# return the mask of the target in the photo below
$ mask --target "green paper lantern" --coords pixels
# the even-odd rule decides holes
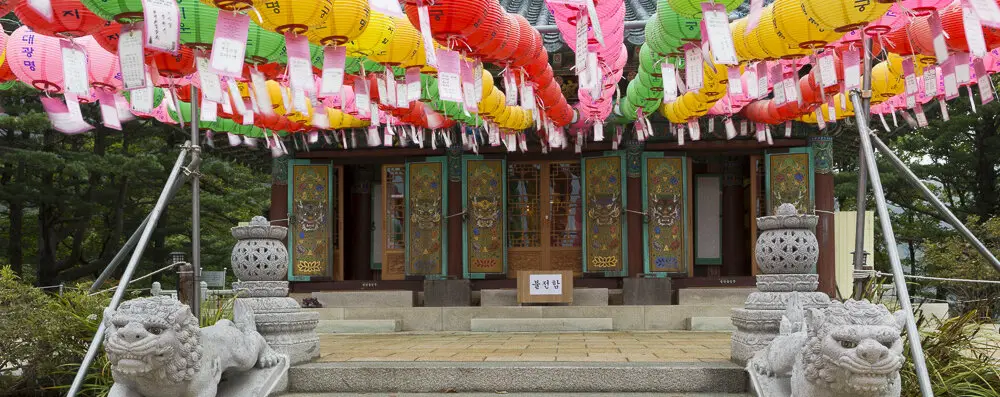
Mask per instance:
[[[696,18],[691,18],[685,17],[670,9],[657,11],[657,20],[662,28],[665,35],[684,42],[700,41],[701,35],[700,17]]]
[[[637,117],[636,116],[636,109],[638,108],[625,98],[619,101],[617,107],[616,105],[617,112],[622,118],[628,122],[635,121]]]
[[[662,78],[653,75],[642,70],[637,73],[636,81],[644,88],[648,91],[660,97],[664,96],[663,95],[662,89],[663,83]]]
[[[679,39],[666,35],[658,19],[654,17],[651,17],[645,28],[646,43],[651,51],[661,56],[680,52],[679,48],[683,46],[683,42]]]
[[[129,23],[143,19],[143,9],[141,0],[81,0],[80,2],[88,9],[102,19],[124,23]]]
[[[251,23],[248,32],[248,37],[245,56],[246,62],[253,64],[263,64],[277,61],[285,50],[285,41],[283,36],[279,34],[265,30],[258,25]]]
[[[153,97],[153,108],[159,107],[163,100],[165,96],[164,90],[160,88],[156,87],[153,92],[154,92]],[[131,104],[131,91],[122,91],[123,95],[126,100]]]
[[[218,18],[218,9],[195,0],[183,0],[179,2],[180,20],[180,42],[190,47],[207,48],[211,46],[214,39],[216,23]]]
[[[661,73],[661,67],[659,63],[665,58],[652,51],[648,42],[643,44],[640,48],[639,56],[640,70],[651,74],[658,75]]]
[[[191,104],[188,102],[178,101],[178,107],[185,123],[191,123]],[[217,122],[199,121],[199,129],[209,129],[216,130]],[[178,121],[178,116],[176,111],[170,110],[168,107],[168,115],[173,121]],[[220,118],[220,120],[227,120],[229,119]]]

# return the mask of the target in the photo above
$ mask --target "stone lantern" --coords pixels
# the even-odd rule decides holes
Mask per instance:
[[[778,335],[782,317],[794,292],[798,292],[798,299],[804,308],[824,308],[831,302],[825,293],[817,292],[818,278],[815,269],[818,259],[818,243],[814,232],[819,216],[798,214],[794,205],[786,203],[778,207],[775,215],[757,218],[757,225],[761,232],[757,240],[755,254],[760,272],[757,276],[756,286],[758,291],[749,295],[743,308],[734,310],[732,320],[737,329],[732,338],[732,360],[741,365],[745,365],[755,352],[764,348]]]
[[[238,240],[232,250],[231,265],[239,282],[233,282],[233,289],[238,295],[233,311],[251,311],[258,331],[275,351],[289,355],[291,365],[309,361],[319,356],[319,340],[315,330],[318,320],[318,313],[303,310],[295,299],[288,296],[287,272],[289,261],[285,240],[287,227],[272,226],[266,218],[257,215],[247,226],[232,227],[231,233]]]

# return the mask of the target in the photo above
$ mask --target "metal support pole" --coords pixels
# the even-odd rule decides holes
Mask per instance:
[[[888,210],[883,188],[877,166],[870,136],[868,121],[863,112],[855,112],[860,137],[860,141],[874,194],[879,221],[881,226],[892,271],[895,288],[898,299],[906,320],[905,326],[916,373],[923,397],[933,397],[933,395],[919,333],[917,327],[911,302],[898,252],[897,244]],[[859,93],[855,91],[850,94],[856,110],[864,105]]]
[[[169,188],[174,185],[178,178],[185,158],[190,148],[191,142],[187,142],[175,162],[168,179],[150,215],[150,220],[142,231],[136,247],[125,269],[122,277],[108,307],[115,310],[121,301],[133,274],[151,237],[153,230],[169,200]],[[79,390],[89,367],[96,355],[103,339],[106,327],[102,320],[85,356],[79,367],[67,396],[74,397]]]
[[[200,320],[202,298],[200,285],[201,277],[201,262],[200,251],[201,247],[200,218],[200,151],[199,116],[197,106],[191,105],[191,124],[190,128],[192,147],[192,159],[184,173],[191,179],[192,199],[192,255],[193,285],[192,301],[190,307],[195,318]],[[198,98],[198,89],[192,84],[190,88],[191,92],[191,98]]]
[[[865,222],[867,203],[867,171],[864,151],[859,146],[859,153],[858,188],[856,198],[857,207],[856,220],[856,233],[853,263],[854,269],[854,291],[853,296],[857,299],[862,298],[867,280],[872,277],[873,267],[867,266],[864,246],[865,236]],[[866,37],[863,42],[864,69],[862,86],[865,93],[869,93],[866,98],[863,94],[862,100],[863,106],[859,108],[855,107],[856,111],[864,113],[864,121],[870,120],[870,101],[872,57],[870,51],[873,41],[872,37]]]
[[[150,219],[151,213],[142,222],[120,250],[113,258],[92,285],[89,290],[89,293],[94,293],[107,281],[126,256],[135,246],[139,239],[140,234],[146,227]],[[183,177],[176,180],[174,184],[170,188],[168,197],[168,201],[172,199],[181,186],[186,182],[187,178]]]
[[[932,191],[928,189],[910,169],[890,150],[888,146],[875,135],[871,135],[872,141],[876,149],[883,153],[897,169],[904,174],[906,180],[913,186],[920,190],[927,200],[931,202],[937,210],[947,218],[949,223],[961,233],[969,243],[973,245],[990,263],[1000,273],[1000,261],[945,205]]]

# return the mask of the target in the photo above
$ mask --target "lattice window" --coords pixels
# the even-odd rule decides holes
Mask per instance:
[[[551,224],[549,239],[551,247],[582,247],[582,236],[581,232],[584,213],[582,197],[582,176],[580,162],[549,163],[549,181]]]
[[[541,247],[541,226],[540,189],[542,168],[540,164],[509,164],[507,182],[508,190],[507,195],[508,247]]]
[[[387,212],[385,221],[386,249],[405,249],[405,167],[401,166],[385,167],[386,193],[386,208]]]

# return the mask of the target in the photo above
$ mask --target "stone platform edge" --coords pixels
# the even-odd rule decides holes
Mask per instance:
[[[321,320],[402,320],[402,331],[471,331],[471,319],[476,318],[612,318],[614,331],[634,331],[687,330],[689,318],[696,317],[730,317],[733,309],[741,306],[694,305],[616,306],[532,306],[510,307],[421,307],[399,308],[335,308],[305,309],[318,312]]]
[[[491,362],[463,363],[441,362],[403,363],[356,362],[352,363],[312,363],[293,367],[289,373],[290,392],[348,392],[361,393],[384,392],[437,392],[444,390],[459,392],[640,392],[681,393],[693,392],[742,393],[747,390],[747,376],[743,369],[731,363],[585,363]]]

